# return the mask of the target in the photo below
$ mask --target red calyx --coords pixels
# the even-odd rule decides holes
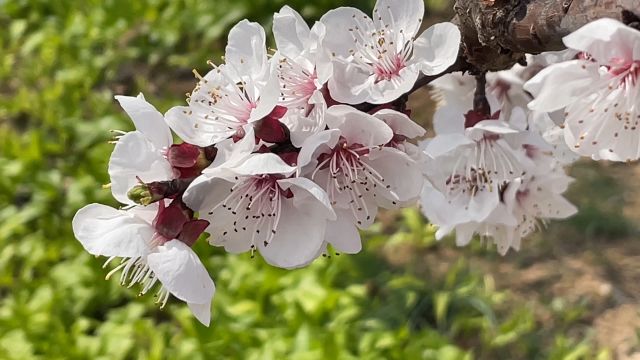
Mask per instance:
[[[203,148],[187,143],[173,144],[167,151],[166,157],[173,169],[179,173],[179,178],[183,179],[192,178],[200,175],[202,170],[211,164],[217,153],[217,149],[214,147]]]
[[[465,128],[470,128],[474,126],[478,123],[485,120],[495,120],[499,119],[500,111],[495,112],[493,115],[487,116],[484,111],[471,110],[464,115],[465,119]]]
[[[177,198],[165,207],[164,200],[160,201],[157,215],[153,222],[153,225],[156,231],[165,241],[177,239],[190,246],[193,245],[209,224],[209,222],[203,219],[193,219],[194,212],[183,203],[181,198]]]
[[[192,212],[184,205],[180,199],[173,200],[166,208],[163,201],[159,201],[159,209],[153,224],[158,234],[168,240],[177,238],[183,227],[192,217]]]
[[[287,132],[284,125],[279,120],[287,113],[287,107],[276,106],[271,113],[261,120],[259,122],[255,127],[255,133],[256,137],[266,142],[273,143],[278,143],[286,141],[288,138]]]
[[[184,243],[191,247],[196,242],[199,237],[205,230],[209,226],[209,221],[202,219],[194,219],[196,220],[191,220],[184,224],[181,232],[177,238]]]

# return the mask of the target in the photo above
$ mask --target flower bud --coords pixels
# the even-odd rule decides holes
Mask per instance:
[[[142,182],[130,189],[127,194],[128,198],[137,204],[145,206],[154,203],[163,199],[175,196],[178,193],[184,190],[188,184],[178,179],[170,181],[163,181],[147,183]]]
[[[139,184],[130,189],[127,194],[128,198],[134,202],[141,205],[146,206],[154,202],[158,201],[163,198],[161,196],[156,198],[152,194],[150,188],[147,184]]]

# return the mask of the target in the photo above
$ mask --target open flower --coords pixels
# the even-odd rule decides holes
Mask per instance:
[[[304,144],[298,158],[299,171],[323,187],[338,216],[336,220],[329,222],[325,241],[344,253],[355,253],[361,250],[361,243],[357,228],[365,228],[374,222],[378,207],[395,207],[417,199],[422,185],[422,176],[419,168],[409,156],[396,148],[385,146],[392,141],[394,134],[392,129],[382,120],[344,105],[337,105],[327,109],[327,124],[330,129],[309,137]]]
[[[579,154],[597,159],[606,159],[616,161],[630,161],[640,159],[640,86],[639,82],[640,70],[640,32],[615,20],[604,18],[590,23],[562,39],[568,48],[581,52],[576,60],[563,62],[547,67],[525,84],[525,88],[534,95],[535,99],[529,104],[530,109],[549,112],[564,109],[566,119],[565,128],[565,139],[570,148]]]
[[[259,153],[243,157],[232,156],[228,162],[217,167],[205,170],[202,175],[194,181],[185,193],[185,201],[192,209],[200,211],[202,218],[211,219],[211,225],[207,230],[212,236],[212,245],[224,246],[228,252],[237,253],[259,251],[268,263],[282,268],[294,268],[307,265],[320,254],[324,239],[327,220],[335,220],[335,214],[324,191],[309,179],[291,176],[297,169],[286,164],[278,155],[271,153]]]
[[[217,66],[201,79],[189,98],[189,107],[173,107],[166,113],[167,120],[172,129],[186,142],[205,147],[222,141],[231,137],[244,137],[245,126],[250,126],[272,114],[277,104],[279,93],[278,80],[267,57],[264,29],[260,25],[243,20],[230,30],[225,55],[225,64]]]
[[[387,103],[396,99],[411,89],[421,72],[427,75],[433,75],[441,73],[454,63],[457,57],[460,40],[460,33],[457,27],[450,23],[442,23],[432,26],[416,38],[421,25],[424,12],[424,4],[422,0],[406,0],[400,1],[378,0],[373,13],[373,19],[355,8],[343,7],[328,12],[320,20],[326,27],[325,47],[333,54],[334,75],[329,81],[330,94],[337,101],[350,104],[366,102],[377,104]]]
[[[302,17],[294,10],[285,5],[280,11],[274,15],[273,26],[273,31],[278,50],[274,57],[280,84],[280,96],[278,105],[288,108],[285,116],[279,120],[289,128],[292,143],[299,147],[308,136],[325,129],[324,116],[327,106],[322,90],[331,75],[332,67],[329,57],[323,46],[323,40],[325,36],[325,29],[324,24],[318,22],[310,29]]]
[[[430,221],[439,227],[436,236],[439,240],[455,228],[458,246],[466,245],[475,231],[493,215],[497,222],[507,225],[515,225],[515,218],[505,213],[495,214],[501,199],[501,193],[508,183],[524,175],[533,164],[525,149],[529,146],[532,152],[538,147],[527,142],[531,135],[510,124],[523,122],[526,114],[520,109],[515,110],[509,120],[503,117],[493,120],[498,114],[487,117],[470,110],[465,116],[453,107],[445,107],[438,110],[434,118],[434,126],[439,133],[424,144],[424,151],[427,156],[424,171],[428,180],[423,190],[421,204],[423,211]]]
[[[92,255],[108,257],[106,264],[117,258],[123,258],[122,262],[107,275],[107,279],[121,269],[120,283],[129,287],[139,283],[142,287],[140,295],[147,293],[159,283],[160,287],[157,293],[157,302],[164,306],[170,294],[187,303],[194,316],[207,327],[210,322],[210,308],[215,286],[205,268],[190,247],[209,223],[203,220],[192,220],[192,213],[178,201],[173,201],[168,207],[164,208],[164,201],[146,207],[134,207],[126,211],[99,204],[91,204],[79,210],[74,217],[72,224],[75,236],[86,250]]]
[[[560,169],[550,169],[543,167],[546,171],[539,171],[510,183],[504,192],[503,200],[506,211],[514,216],[517,220],[517,226],[497,226],[491,235],[498,246],[498,250],[503,256],[511,248],[519,250],[522,239],[540,228],[545,226],[545,222],[549,219],[563,219],[574,215],[578,210],[562,196],[573,179],[568,176]]]

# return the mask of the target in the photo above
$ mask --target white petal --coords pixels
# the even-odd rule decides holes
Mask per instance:
[[[640,32],[631,28],[616,20],[608,18],[602,18],[589,23],[572,33],[563,38],[564,44],[569,48],[586,52],[602,63],[606,63],[615,58],[623,60],[639,60],[640,53],[633,54],[640,50]]]
[[[254,154],[247,158],[245,161],[230,169],[234,172],[240,175],[251,175],[274,174],[282,174],[289,175],[295,172],[297,168],[287,165],[278,155],[271,153],[261,153],[257,154]]]
[[[147,102],[142,94],[139,94],[138,97],[120,96],[115,96],[115,98],[133,121],[137,130],[153,143],[158,150],[169,146],[174,142],[169,127],[165,121],[164,116],[156,110],[154,106]]]
[[[342,253],[351,254],[359,253],[362,249],[362,243],[358,229],[351,219],[354,217],[344,214],[344,210],[338,213],[339,215],[336,221],[329,221],[327,224],[327,228],[325,236],[325,241],[333,246],[337,250]]]
[[[588,90],[598,79],[598,65],[584,60],[573,60],[549,66],[541,71],[526,83],[523,88],[532,94],[535,98],[528,105],[529,109],[550,112],[563,108],[585,94],[585,90]]]
[[[188,303],[187,304],[192,313],[196,318],[199,321],[204,325],[208,327],[210,325],[211,315],[211,303],[204,304]]]
[[[119,210],[100,204],[90,204],[79,210],[75,215],[72,221],[72,227],[75,236],[89,253],[93,255],[127,257],[141,257],[149,251],[149,243],[155,232],[154,228],[147,222],[124,211]]]
[[[225,200],[229,195],[234,183],[221,175],[221,171],[217,173],[213,174],[202,175],[196,178],[188,187],[183,196],[183,200],[188,207],[195,211],[209,211],[217,206]]]
[[[216,144],[218,150],[215,161],[206,169],[202,173],[206,173],[217,168],[232,168],[237,166],[249,157],[257,147],[253,127],[249,125],[244,126],[245,135],[239,142],[234,142],[233,139],[227,139]]]
[[[456,245],[460,247],[468,245],[472,239],[473,236],[479,225],[476,223],[467,223],[456,226],[455,231],[456,229]]]
[[[387,144],[393,137],[393,132],[389,126],[379,119],[366,113],[357,110],[350,106],[342,105],[337,105],[330,107],[327,111],[327,125],[333,129],[340,129],[342,137],[345,137],[350,144],[358,144],[366,146],[377,146]]]
[[[382,120],[393,130],[394,134],[402,135],[410,139],[422,136],[426,133],[426,130],[415,122],[410,119],[406,114],[390,109],[383,109],[375,113],[374,116]]]
[[[267,76],[265,85],[259,88],[259,99],[257,103],[257,107],[251,111],[249,122],[254,122],[262,119],[271,113],[277,104],[280,93],[280,86],[275,67],[274,67],[264,76]]]
[[[309,40],[310,30],[308,26],[300,14],[288,6],[284,5],[280,11],[274,14],[273,23],[273,33],[278,51],[288,57],[293,58],[301,54],[304,50]]]
[[[178,240],[174,239],[157,248],[157,252],[152,253],[148,255],[146,261],[149,267],[154,273],[165,288],[177,298],[185,302],[210,306],[213,297],[215,292],[215,286],[210,276],[198,257],[189,246]],[[208,325],[208,319],[199,319],[203,324]]]
[[[425,149],[425,153],[430,157],[435,158],[446,154],[460,147],[472,145],[475,143],[472,140],[462,134],[450,133],[452,134],[438,135],[430,140]]]
[[[323,45],[327,48],[329,52],[341,57],[345,58],[349,57],[349,50],[354,48],[353,38],[349,29],[359,26],[363,33],[371,33],[375,31],[374,24],[370,17],[359,10],[351,7],[341,7],[336,9],[331,10],[321,17],[320,22],[324,24],[326,28],[326,34]]]
[[[310,113],[307,116],[306,109],[296,112],[295,109],[290,108],[285,116],[280,121],[287,126],[290,131],[291,142],[296,147],[301,148],[305,140],[311,136],[322,131],[326,128],[325,119],[325,114],[327,107],[326,103],[320,91],[315,91],[311,98],[309,100],[309,105],[313,107]]]
[[[236,24],[229,32],[228,41],[225,51],[225,62],[233,67],[234,71],[240,76],[258,77],[267,71],[267,59],[264,29],[258,23],[250,22],[245,19]]]
[[[353,64],[340,61],[333,62],[333,76],[329,78],[328,87],[331,98],[339,102],[349,104],[357,104],[365,102],[371,98],[371,88],[374,84],[375,78],[371,73]]]
[[[402,69],[396,77],[392,81],[384,80],[366,84],[370,89],[370,94],[367,101],[373,104],[383,104],[391,102],[397,99],[411,90],[419,76],[419,70],[414,66],[409,66]]]
[[[364,161],[379,173],[383,178],[388,189],[380,189],[379,194],[386,197],[390,200],[396,200],[402,202],[414,200],[419,196],[423,185],[423,177],[420,167],[406,154],[393,148],[386,147],[378,150],[372,150],[369,155]],[[396,197],[388,197],[390,191]]]
[[[471,110],[471,108],[465,109],[455,105],[448,105],[437,109],[433,117],[434,125],[434,130],[437,135],[453,133],[458,134],[464,134],[465,126],[464,112]]]
[[[334,148],[339,140],[341,130],[335,129],[320,132],[309,137],[305,140],[298,155],[298,166],[300,174],[306,174],[306,171],[310,169],[315,169],[317,162],[317,157],[320,153],[327,152]]]
[[[156,181],[164,181],[173,179],[173,171],[170,165],[163,155],[160,149],[157,149],[141,132],[135,131],[126,134],[119,139],[109,160],[108,170],[111,180],[111,190],[114,197],[123,204],[134,204],[127,196],[127,192],[135,185],[139,184],[138,177],[145,183]]]
[[[413,57],[412,61],[419,65],[422,71],[426,75],[433,75],[440,74],[452,65],[457,60],[461,37],[459,29],[452,23],[445,22],[433,25],[420,35],[414,42]]]
[[[375,6],[373,16],[374,22],[378,29],[384,29],[388,25],[392,28],[395,34],[399,34],[401,29],[406,39],[411,39],[416,35],[421,25],[424,14],[424,4],[423,0],[378,0]]]
[[[220,137],[203,130],[197,122],[195,116],[190,108],[186,106],[177,106],[170,109],[165,115],[166,120],[172,130],[184,141],[188,143],[203,147],[205,147],[226,139],[229,136]]]
[[[324,207],[325,213],[323,217],[331,220],[335,220],[336,216],[328,196],[322,188],[312,181],[306,178],[296,177],[292,178],[278,180],[278,183],[281,188],[285,190],[289,189],[294,193],[293,201],[294,207],[303,207],[308,205]]]
[[[327,210],[317,206],[295,207],[291,202],[285,201],[282,206],[280,221],[277,227],[277,232],[271,242],[266,246],[262,243],[258,244],[260,252],[267,262],[275,266],[288,269],[295,268],[306,265],[317,256],[325,238],[326,221],[322,217]]]
[[[219,207],[214,210],[212,215],[202,216],[210,221],[210,226],[205,230],[211,234],[209,241],[211,245],[224,247],[225,251],[234,254],[239,254],[247,252],[251,250],[252,242],[252,237],[256,232],[258,223],[254,222],[246,224],[246,230],[241,228],[237,229],[232,223],[246,216],[241,212],[234,216],[228,209]]]
[[[497,120],[484,120],[479,122],[471,128],[467,128],[466,132],[469,137],[474,139],[479,140],[484,136],[486,132],[503,135],[508,134],[517,134],[521,132],[511,127],[510,124],[503,121]]]

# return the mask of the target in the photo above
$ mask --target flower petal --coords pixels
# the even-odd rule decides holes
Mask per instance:
[[[264,29],[257,23],[244,19],[237,24],[229,31],[228,42],[225,51],[225,62],[231,66],[237,74],[241,77],[246,75],[253,78],[258,77],[268,70],[266,47],[265,38],[266,40]]]
[[[238,175],[251,175],[274,174],[282,174],[289,175],[295,172],[297,168],[287,165],[278,155],[271,153],[260,153],[258,154],[254,154],[247,158],[245,161],[230,169]]]
[[[400,39],[399,33],[404,35],[404,39],[411,39],[416,35],[422,23],[422,20],[425,12],[423,0],[404,0],[400,1],[394,0],[377,0],[373,14],[373,19],[378,29],[387,29],[387,24]]]
[[[408,117],[406,114],[390,109],[382,109],[375,113],[374,116],[384,121],[392,129],[394,134],[402,135],[409,139],[413,139],[425,135],[426,130]]]
[[[327,223],[323,218],[327,211],[321,206],[314,206],[296,207],[289,201],[285,201],[282,205],[282,210],[276,233],[271,241],[267,246],[263,243],[258,244],[259,250],[267,262],[275,266],[288,269],[297,268],[306,265],[318,255],[320,249],[323,245],[325,236],[325,231]]]
[[[373,116],[355,109],[353,107],[344,105],[336,105],[328,108],[326,121],[329,128],[340,130],[343,137],[345,137],[350,144],[359,144],[365,146],[378,146],[387,144],[393,137],[393,131],[389,126],[379,119]]]
[[[412,61],[420,66],[422,72],[426,75],[435,75],[443,72],[456,62],[459,50],[461,35],[457,26],[448,22],[435,24],[426,30],[414,41],[413,56]]]
[[[185,106],[177,106],[170,109],[165,115],[166,120],[172,130],[184,141],[198,146],[205,147],[223,140],[231,135],[222,137],[214,134],[210,131],[206,131],[197,121],[195,115],[189,107]]]
[[[161,181],[170,180],[174,177],[172,168],[162,153],[160,149],[156,148],[142,133],[135,131],[126,134],[119,139],[109,160],[108,170],[111,180],[111,190],[114,197],[120,202],[124,204],[135,204],[127,198],[127,193],[131,188],[139,183],[138,178],[146,183],[156,181]]]
[[[296,177],[292,178],[278,180],[278,183],[281,188],[285,190],[290,189],[293,193],[293,205],[300,208],[310,203],[314,206],[324,207],[325,213],[323,217],[331,220],[335,220],[336,216],[327,193],[322,188],[312,181],[306,178]]]
[[[353,48],[353,37],[349,29],[359,26],[363,33],[370,33],[375,32],[375,28],[373,22],[370,17],[358,9],[350,7],[341,7],[329,11],[321,17],[320,22],[324,24],[326,28],[326,34],[323,45],[327,48],[329,52],[334,54],[339,57],[346,58],[350,56],[349,50]]]
[[[579,29],[563,38],[564,44],[569,48],[585,52],[592,56],[601,63],[608,63],[613,59],[618,59],[627,61],[640,59],[640,32],[616,20],[608,18],[602,18],[588,23]]]
[[[371,83],[371,81],[365,84],[371,92],[366,101],[374,104],[383,104],[391,102],[397,99],[411,90],[415,84],[419,76],[419,70],[414,66],[409,66],[400,70],[399,74],[392,79],[394,80],[383,80]],[[375,79],[372,76],[370,80]]]
[[[98,256],[137,257],[145,255],[149,250],[149,243],[155,232],[150,223],[125,211],[119,210],[100,204],[90,204],[79,210],[75,215],[72,221],[72,227],[75,236],[90,254]]]
[[[372,150],[366,160],[363,160],[382,176],[387,188],[377,192],[379,195],[387,197],[390,193],[396,196],[393,198],[388,199],[402,202],[414,200],[419,196],[423,185],[423,177],[420,167],[406,154],[394,148],[385,147],[378,150]]]
[[[294,58],[298,56],[304,51],[310,36],[310,31],[309,27],[299,13],[290,7],[285,5],[280,11],[274,14],[273,23],[273,33],[278,51],[287,57]]]
[[[188,207],[195,211],[209,211],[223,202],[225,198],[229,196],[230,190],[233,186],[233,182],[222,176],[223,172],[217,172],[217,173],[202,175],[196,178],[188,187],[183,196],[183,200]],[[228,174],[229,178],[233,175]]]
[[[210,306],[213,297],[215,292],[215,285],[207,271],[193,250],[185,244],[178,240],[172,240],[158,247],[158,251],[148,255],[146,261],[149,267],[158,279],[167,290],[177,298],[188,303],[198,304],[206,306]],[[194,313],[203,324],[208,326],[210,319],[199,316],[207,314],[199,309],[198,311]]]
[[[298,156],[298,163],[299,173],[305,174],[307,169],[315,169],[317,162],[317,156],[323,152],[328,152],[336,146],[340,136],[340,130],[336,129],[331,130],[327,130],[313,135],[307,138],[302,145],[301,150]]]
[[[353,217],[346,213],[343,209],[342,211],[338,211],[339,217],[334,221],[330,221],[327,223],[327,227],[325,235],[325,242],[329,243],[337,250],[342,253],[351,254],[359,253],[362,249],[362,243],[358,229],[352,221],[350,221]]]
[[[552,65],[542,70],[531,79],[525,83],[524,89],[532,94],[535,98],[528,105],[529,109],[550,112],[563,108],[582,96],[584,96],[585,90],[589,90],[599,77],[597,64],[584,60],[573,60]]]
[[[365,102],[371,97],[371,88],[374,84],[375,78],[372,74],[353,64],[341,61],[335,61],[333,64],[333,76],[329,78],[328,87],[331,98],[339,102],[349,104],[357,104]]]
[[[143,94],[139,94],[137,97],[123,96],[114,96],[134,123],[137,130],[141,133],[158,149],[162,149],[169,146],[174,142],[169,127],[165,121],[164,116],[152,105],[145,100]]]
[[[452,134],[438,135],[430,140],[427,145],[424,152],[429,156],[435,158],[446,154],[454,150],[459,147],[473,145],[474,141],[462,134],[450,133]]]

